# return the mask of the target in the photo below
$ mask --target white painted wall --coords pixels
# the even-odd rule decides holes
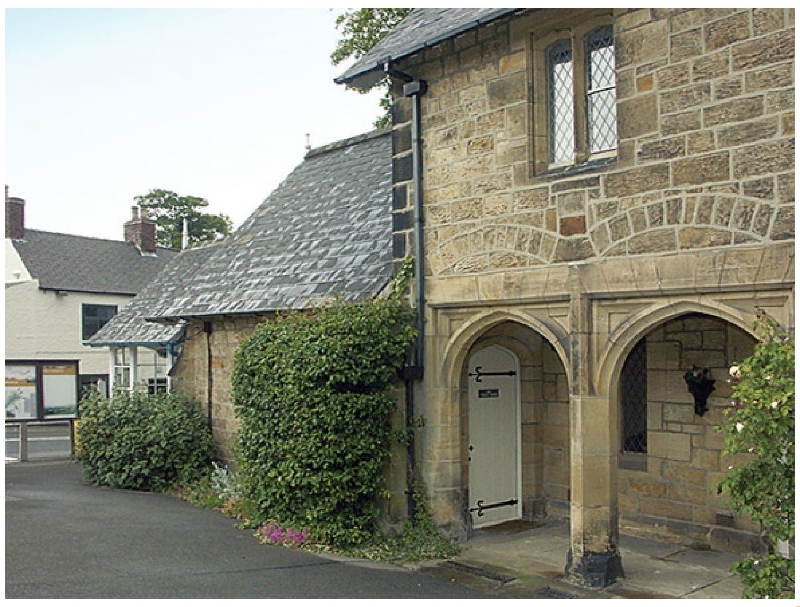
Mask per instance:
[[[6,284],[13,282],[28,281],[32,278],[21,259],[18,253],[14,247],[10,239],[5,239],[5,280]]]
[[[76,359],[80,361],[79,372],[83,374],[109,374],[109,348],[90,347],[82,345],[82,303],[114,305],[120,310],[132,298],[125,296],[69,292],[66,296],[58,296],[52,291],[43,291],[38,288],[38,280],[29,280],[25,282],[7,282],[5,292],[5,359]],[[9,257],[7,257],[7,277]]]

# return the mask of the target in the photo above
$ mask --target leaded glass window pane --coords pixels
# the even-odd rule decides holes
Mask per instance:
[[[622,418],[622,451],[628,453],[647,453],[647,356],[646,339],[641,339],[629,355],[623,367],[620,382],[620,395]]]
[[[573,161],[574,157],[575,141],[574,112],[573,64],[572,49],[569,40],[561,40],[550,46],[547,51],[549,84],[550,161],[554,163]]]
[[[613,31],[611,25],[592,30],[586,37],[587,73],[587,94],[590,153],[616,149],[617,145],[616,122],[616,100]]]

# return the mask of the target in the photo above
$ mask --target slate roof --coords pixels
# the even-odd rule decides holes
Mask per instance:
[[[220,243],[212,243],[179,252],[165,267],[158,276],[85,343],[91,346],[165,346],[181,341],[185,328],[185,321],[165,324],[147,321],[145,317],[153,307],[170,298],[180,297],[184,289],[190,284],[195,273],[219,248]]]
[[[124,242],[34,230],[25,228],[23,239],[15,239],[11,241],[31,276],[39,281],[40,289],[78,292],[134,295],[152,281],[167,262],[176,255],[176,251],[159,246],[153,256],[143,255],[135,245]]]
[[[376,131],[308,152],[302,163],[287,177],[237,230],[218,246],[190,277],[181,275],[180,266],[171,264],[159,278],[159,283],[174,290],[165,292],[148,310],[147,318],[155,320],[176,320],[189,317],[257,313],[291,309],[306,309],[328,301],[337,294],[347,300],[376,296],[392,277],[392,190],[391,131]]]
[[[335,79],[336,83],[368,88],[382,78],[384,64],[388,61],[396,61],[462,33],[511,13],[519,9],[497,8],[419,8],[414,10],[384,38],[340,76]]]

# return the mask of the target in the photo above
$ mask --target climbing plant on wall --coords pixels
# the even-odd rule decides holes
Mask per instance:
[[[389,456],[390,418],[395,403],[390,393],[414,336],[413,313],[400,294],[404,289],[395,289],[392,297],[350,303],[339,301],[330,306],[304,312],[285,312],[259,326],[236,352],[232,381],[236,412],[241,424],[238,434],[238,463],[246,495],[256,503],[261,515],[288,528],[307,529],[316,540],[338,546],[354,545],[366,540],[374,530],[379,510],[378,497],[384,489],[384,466]]]
[[[794,596],[794,568],[777,547],[793,538],[795,530],[795,434],[794,339],[766,314],[760,313],[755,326],[759,339],[752,356],[731,368],[730,372],[736,383],[733,393],[737,406],[727,411],[726,422],[721,428],[726,432],[726,454],[750,453],[753,457],[741,465],[732,466],[717,488],[729,495],[734,508],[738,513],[747,515],[762,528],[767,540],[766,554],[738,562],[735,566],[745,587],[743,598],[790,598]]]

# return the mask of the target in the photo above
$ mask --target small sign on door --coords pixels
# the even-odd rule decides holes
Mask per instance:
[[[478,398],[499,398],[499,389],[478,389]]]

